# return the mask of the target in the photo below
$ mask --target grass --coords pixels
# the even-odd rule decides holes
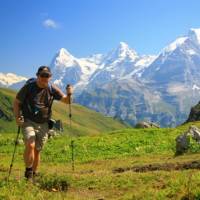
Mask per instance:
[[[40,168],[42,175],[35,184],[27,183],[23,178],[24,166],[22,157],[24,148],[23,145],[18,145],[11,176],[9,183],[4,180],[7,177],[14,146],[17,129],[13,120],[9,122],[2,118],[0,120],[0,189],[0,199],[7,200],[45,199],[55,200],[59,199],[82,200],[102,200],[107,199],[111,200],[156,199],[200,199],[200,174],[198,170],[149,171],[144,173],[139,173],[128,170],[122,173],[114,173],[114,169],[119,168],[128,168],[158,163],[162,164],[169,163],[181,163],[195,160],[199,160],[200,152],[200,146],[191,140],[190,148],[188,152],[181,156],[175,157],[175,138],[181,133],[187,130],[191,123],[174,128],[146,129],[138,129],[128,128],[120,122],[107,117],[76,104],[73,104],[72,111],[72,129],[69,128],[68,107],[55,101],[53,109],[53,118],[63,120],[65,130],[63,134],[49,140],[42,152],[42,160]],[[9,114],[12,102],[16,94],[14,91],[6,89],[0,89],[1,107]],[[71,145],[72,138],[74,142],[75,171],[72,171],[71,154]],[[200,122],[193,123],[200,128]]]
[[[72,137],[66,134],[49,140],[42,153],[41,171],[43,175],[37,182],[37,184],[30,184],[23,180],[23,171],[24,169],[22,157],[23,151],[23,145],[17,147],[17,151],[11,178],[10,187],[4,180],[7,174],[8,169],[13,149],[13,142],[15,138],[13,134],[0,134],[0,155],[1,159],[0,164],[0,199],[59,199],[90,200],[105,199],[114,200],[151,199],[153,200],[158,199],[200,199],[200,172],[196,170],[149,171],[144,173],[133,172],[130,170],[123,173],[113,173],[113,169],[120,167],[129,167],[148,164],[159,163],[172,163],[199,160],[200,152],[200,146],[194,142],[191,143],[189,152],[181,156],[175,157],[175,137],[189,128],[189,124],[175,128],[147,129],[124,129],[110,132],[106,134],[77,137],[73,137],[75,144],[74,150],[75,154],[75,171],[72,171],[71,160],[71,153],[70,144]],[[196,121],[195,125],[200,127],[200,123]]]

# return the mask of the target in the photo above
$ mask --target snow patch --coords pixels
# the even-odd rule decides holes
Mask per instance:
[[[199,88],[195,83],[192,88],[192,90],[200,90],[200,86]]]
[[[138,60],[135,64],[136,67],[145,67],[150,65],[150,64],[158,57],[154,55],[150,55],[148,56],[142,56],[141,59]]]
[[[187,49],[187,53],[190,55],[194,55],[197,54],[194,50],[190,49],[188,51]]]
[[[161,70],[160,69],[160,67],[158,67],[154,70],[157,71]]]
[[[135,75],[138,77],[141,77],[145,69],[149,67],[152,62],[153,64],[153,61],[158,57],[154,55],[148,55],[150,56],[145,55],[144,56],[140,56],[142,57],[138,59],[134,65],[134,70],[128,75],[122,78],[123,79],[128,79]]]

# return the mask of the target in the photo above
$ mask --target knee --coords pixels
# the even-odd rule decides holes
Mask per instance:
[[[29,142],[26,142],[26,148],[32,150],[36,149],[35,148],[35,142],[31,142],[33,141]]]

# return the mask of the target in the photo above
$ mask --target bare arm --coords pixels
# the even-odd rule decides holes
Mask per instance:
[[[13,109],[15,118],[19,118],[20,116],[20,105],[21,105],[19,100],[16,98],[15,98],[13,106]]]
[[[20,101],[16,98],[15,98],[13,106],[13,110],[17,125],[21,126],[23,124],[23,120],[21,114],[21,107],[20,109],[21,105]]]

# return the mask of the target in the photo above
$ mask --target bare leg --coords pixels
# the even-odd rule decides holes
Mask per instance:
[[[34,156],[33,167],[32,165],[33,172],[37,172],[38,166],[39,168],[40,160],[40,151],[38,151],[35,147],[34,152]]]
[[[24,156],[24,160],[26,168],[31,168],[33,165],[34,160],[34,156],[35,142],[31,140],[29,140],[25,142],[25,147]]]

